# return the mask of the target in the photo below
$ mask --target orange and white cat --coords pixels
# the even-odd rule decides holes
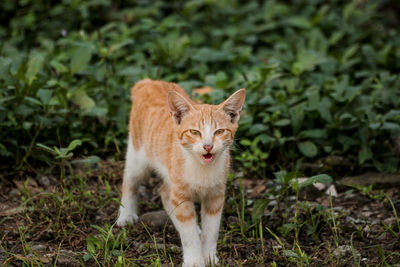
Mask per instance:
[[[120,226],[137,222],[138,189],[139,185],[148,175],[150,170],[154,170],[163,178],[163,184],[160,190],[163,205],[180,235],[183,249],[183,266],[203,266],[218,262],[216,251],[221,215],[224,201],[225,185],[230,163],[230,147],[233,142],[245,96],[245,89],[239,90],[219,105],[198,104],[191,100],[182,88],[178,84],[146,79],[139,82],[133,87],[131,93],[133,102],[130,117],[129,128],[130,132],[122,188],[122,196],[117,223]],[[198,229],[194,202],[201,202],[201,234]]]

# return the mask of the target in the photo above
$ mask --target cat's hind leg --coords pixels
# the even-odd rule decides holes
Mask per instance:
[[[119,213],[117,223],[118,226],[124,226],[127,224],[132,224],[138,222],[139,218],[137,214],[138,208],[138,190],[139,186],[143,179],[147,177],[149,173],[148,166],[148,162],[145,154],[143,149],[135,150],[132,143],[131,137],[129,137],[124,173],[123,177],[122,190],[121,205],[119,209]]]

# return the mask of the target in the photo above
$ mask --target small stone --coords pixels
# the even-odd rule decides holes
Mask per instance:
[[[359,257],[360,255],[360,253],[355,249],[353,248],[352,250],[351,246],[347,245],[344,245],[340,246],[333,251],[333,256],[336,257],[344,257],[351,256],[353,253],[353,251],[355,255]]]
[[[363,221],[357,218],[354,218],[350,216],[346,216],[346,222],[348,223],[359,224],[363,223]]]
[[[9,195],[12,196],[18,196],[20,192],[17,188],[12,188],[14,189],[10,190]]]
[[[147,226],[154,227],[162,227],[168,224],[169,223],[171,223],[169,218],[167,214],[164,210],[160,210],[162,211],[158,211],[150,212],[146,213],[140,216],[140,220]]]
[[[64,250],[60,250],[59,254],[58,255],[57,265],[68,266],[72,266],[72,267],[76,266],[80,266],[79,262],[77,260],[77,255],[72,251]]]
[[[390,226],[392,226],[396,224],[396,219],[395,217],[392,217],[388,218],[384,220],[383,221],[384,224]]]
[[[47,247],[45,245],[38,243],[33,242],[31,243],[32,242],[28,243],[29,248],[33,251],[37,252],[38,251],[45,251]]]
[[[327,195],[331,195],[333,197],[337,197],[338,195],[337,191],[335,187],[336,186],[332,184],[332,186],[331,184],[325,192]]]
[[[38,181],[41,186],[48,187],[50,186],[50,180],[48,176],[42,175],[44,176],[40,176],[38,180]]]
[[[363,217],[371,217],[372,214],[373,216],[374,212],[368,211],[363,212],[361,213]]]
[[[272,200],[266,205],[269,206],[276,206],[278,202],[276,201],[278,200]]]
[[[313,183],[313,186],[319,190],[322,191],[326,188],[326,185],[322,183],[316,182],[317,183]]]

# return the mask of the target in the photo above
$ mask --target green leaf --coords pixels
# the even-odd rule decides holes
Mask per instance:
[[[295,27],[307,29],[311,27],[312,25],[309,20],[308,20],[304,17],[296,16],[294,16],[287,19],[287,23],[292,26],[296,26]]]
[[[70,68],[72,74],[79,72],[85,69],[91,58],[92,54],[92,47],[88,45],[84,44],[77,47],[79,48],[74,49],[71,58]]]
[[[44,62],[45,56],[45,54],[40,52],[32,52],[29,59],[26,73],[25,75],[28,85],[31,85],[32,83],[36,78],[37,73],[41,70]]]
[[[315,51],[310,50],[306,50],[304,51],[300,51],[297,57],[297,61],[293,63],[291,70],[293,74],[298,75],[299,75],[305,71],[312,71],[318,65],[324,62],[325,58],[321,55]]]
[[[290,113],[292,126],[294,133],[297,133],[301,128],[303,123],[304,117],[304,104],[302,103],[292,107],[289,111]]]
[[[244,146],[251,146],[251,141],[247,139],[242,139],[241,141],[240,139],[240,144]]]
[[[297,144],[298,148],[302,154],[306,156],[311,158],[316,156],[318,152],[318,149],[314,143],[310,141],[304,141],[306,142],[301,142]]]
[[[291,250],[285,250],[284,253],[285,256],[288,257],[299,258],[299,257],[296,253]]]
[[[85,157],[87,158],[72,161],[72,163],[81,163],[90,165],[98,163],[100,160],[101,159],[97,156],[88,156],[90,157]]]
[[[373,154],[371,150],[367,145],[363,145],[361,150],[358,155],[358,160],[360,164],[361,164],[368,160],[372,159],[373,155]]]
[[[264,211],[270,201],[269,199],[260,199],[256,201],[253,207],[252,214],[252,218],[253,222],[257,222],[264,214]]]
[[[291,122],[289,119],[283,119],[276,121],[274,124],[275,126],[282,127],[289,125]]]
[[[310,138],[321,139],[325,139],[327,137],[327,133],[326,129],[312,129],[310,130],[305,130],[299,133],[299,137],[304,138]]]
[[[314,110],[318,109],[318,106],[320,102],[320,94],[318,89],[316,88],[309,88],[306,93],[308,100],[308,107],[310,110]]]
[[[39,106],[43,104],[40,102],[40,101],[35,98],[27,96],[25,96],[24,99],[25,100],[31,103]]]
[[[37,144],[36,145],[36,146],[43,150],[48,152],[54,155],[56,154],[56,151],[53,149],[45,145],[39,143]]]
[[[9,71],[12,61],[12,59],[7,57],[0,57],[0,79],[4,79],[8,78],[9,74],[8,76]]]
[[[320,175],[316,175],[309,178],[305,181],[300,184],[299,186],[301,187],[305,187],[313,184],[316,183],[328,184],[332,182],[333,181],[332,177],[326,174],[318,174]]]
[[[330,109],[332,105],[332,100],[326,97],[325,96],[319,104],[318,109],[318,110],[322,118],[328,122],[331,122],[332,120],[332,116],[330,110]]]
[[[72,141],[69,145],[67,149],[68,152],[73,151],[76,147],[81,145],[82,143],[82,141],[78,139],[76,139]]]
[[[37,93],[37,95],[40,99],[43,104],[45,105],[49,104],[52,94],[52,90],[46,89],[39,89]]]
[[[384,122],[382,126],[381,127],[382,130],[399,131],[400,129],[400,124],[398,123],[388,122]]]
[[[257,123],[252,126],[251,127],[249,131],[249,134],[254,135],[256,135],[269,129],[268,128],[266,125]]]
[[[265,144],[269,143],[273,143],[275,140],[274,138],[268,135],[263,133],[263,134],[258,135],[257,138],[259,138],[262,143]]]
[[[96,105],[93,99],[87,95],[86,90],[83,88],[81,88],[74,92],[74,93],[71,97],[71,101],[82,109],[86,111],[93,109],[95,106]]]

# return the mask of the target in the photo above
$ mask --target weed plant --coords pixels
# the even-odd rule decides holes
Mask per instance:
[[[34,170],[35,166],[45,163],[52,165],[52,157],[38,147],[37,143],[50,147],[65,147],[76,138],[84,143],[75,151],[80,155],[96,154],[105,157],[112,154],[121,159],[126,142],[129,107],[129,88],[138,80],[146,77],[178,82],[190,93],[196,87],[211,86],[214,90],[202,100],[216,104],[234,90],[243,87],[248,89],[247,104],[240,123],[235,157],[244,172],[261,177],[267,172],[294,168],[298,159],[312,162],[322,157],[335,156],[344,157],[355,170],[358,166],[393,172],[400,166],[396,150],[400,128],[400,80],[398,72],[400,68],[400,34],[392,10],[396,8],[394,1],[291,1],[198,1],[172,2],[163,0],[126,2],[106,0],[53,2],[28,0],[24,1],[0,1],[0,146],[1,168],[9,171],[25,169]]]

